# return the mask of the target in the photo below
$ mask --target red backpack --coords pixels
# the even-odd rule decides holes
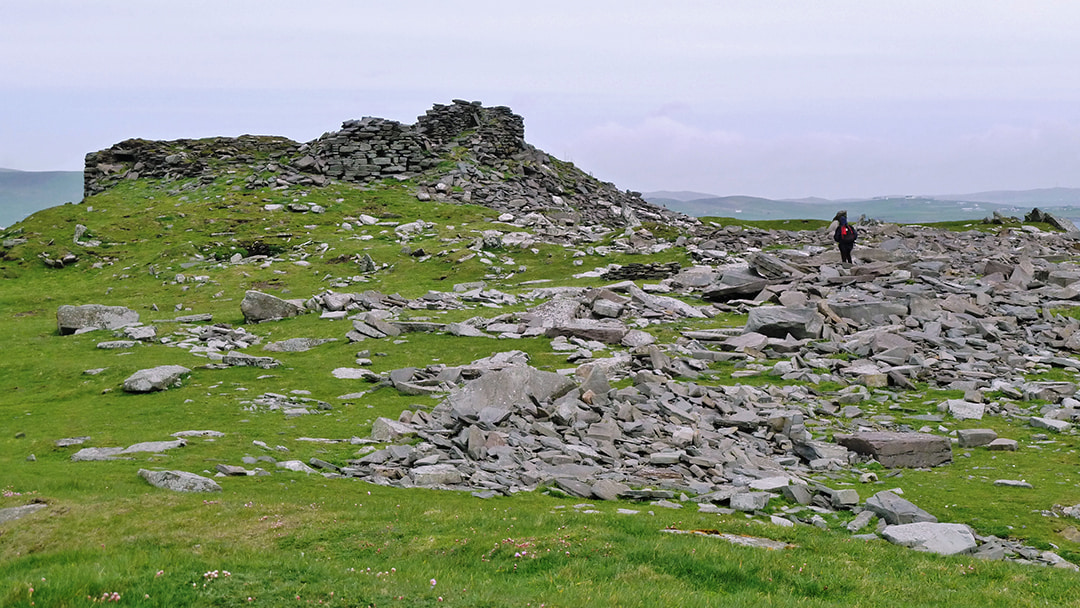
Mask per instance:
[[[851,242],[855,241],[857,235],[856,230],[851,226],[846,224],[839,227],[839,240],[842,242]]]

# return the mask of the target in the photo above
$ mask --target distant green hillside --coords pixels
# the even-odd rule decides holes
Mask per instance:
[[[0,169],[0,226],[9,226],[37,211],[67,202],[78,202],[82,200],[83,188],[83,173],[75,171],[55,171],[35,172]]]

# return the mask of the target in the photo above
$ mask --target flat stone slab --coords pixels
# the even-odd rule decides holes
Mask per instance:
[[[20,506],[0,509],[0,523],[17,520],[47,507],[46,503],[36,503]]]
[[[771,539],[759,537],[746,536],[707,530],[691,530],[663,529],[662,532],[676,534],[690,534],[704,536],[721,539],[733,544],[741,546],[760,548],[771,550],[779,550],[796,548],[797,545]]]
[[[88,448],[84,448],[72,455],[71,462],[88,461],[98,461],[118,459],[118,455],[123,452],[124,448],[118,447],[92,447]]]
[[[154,471],[141,468],[138,472],[139,476],[155,487],[181,492],[219,492],[223,489],[215,482],[208,478],[184,471]]]
[[[932,467],[952,461],[950,441],[946,438],[924,433],[906,433],[873,431],[850,434],[838,434],[834,436],[837,443],[859,454],[871,456],[883,466],[890,468],[915,468]]]
[[[917,550],[945,555],[966,554],[975,550],[977,543],[970,529],[964,524],[920,522],[907,524],[886,526],[882,532],[882,536],[890,542]]]
[[[120,454],[127,454],[139,452],[150,452],[155,453],[186,446],[186,440],[182,438],[172,441],[165,441],[143,442],[134,444],[121,451]]]

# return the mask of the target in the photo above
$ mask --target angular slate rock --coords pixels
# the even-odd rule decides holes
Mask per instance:
[[[211,479],[187,472],[175,470],[171,471],[153,471],[145,469],[140,469],[137,474],[155,487],[181,492],[219,492],[223,489]]]
[[[179,385],[184,374],[190,373],[190,369],[177,365],[167,365],[148,369],[140,370],[126,379],[123,384],[123,391],[133,393],[145,393],[164,390]]]
[[[866,509],[876,514],[888,523],[893,525],[923,522],[938,522],[937,518],[918,507],[905,499],[890,491],[882,491],[866,500]]]
[[[849,434],[837,434],[833,437],[837,443],[859,454],[873,457],[883,466],[890,468],[916,468],[931,467],[952,461],[951,444],[947,438],[921,433],[906,433],[874,431]]]
[[[575,382],[556,373],[538,370],[529,366],[511,366],[503,369],[484,374],[479,378],[451,391],[446,401],[452,410],[466,416],[470,411],[474,417],[485,407],[492,407],[513,411],[535,399],[535,403],[545,403],[565,394],[575,387]]]

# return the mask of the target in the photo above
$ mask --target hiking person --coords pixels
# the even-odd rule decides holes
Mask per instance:
[[[841,256],[842,263],[853,264],[851,254],[858,235],[856,229],[848,223],[846,211],[842,210],[837,213],[833,220],[838,224],[834,233],[834,239],[837,243]]]

